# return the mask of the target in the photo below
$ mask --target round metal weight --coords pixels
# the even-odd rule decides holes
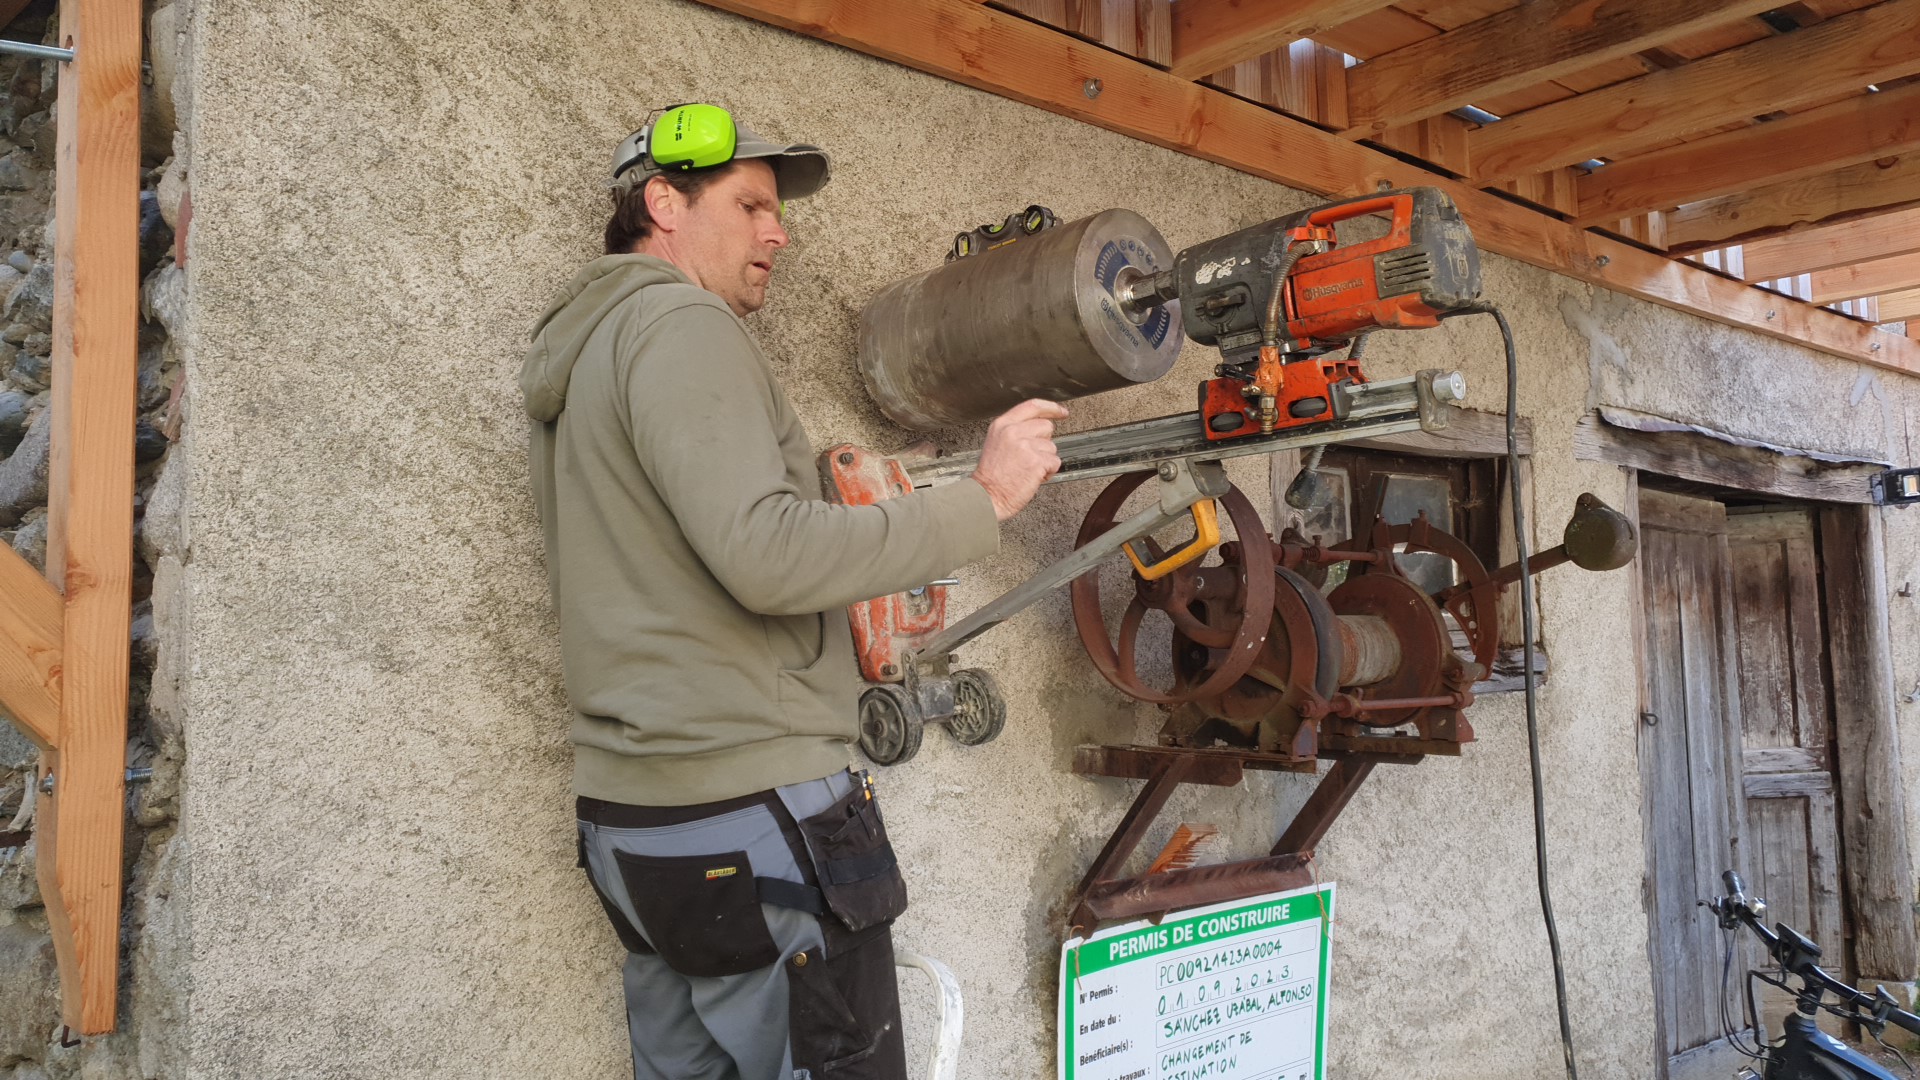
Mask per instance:
[[[1003,731],[1006,717],[1006,705],[996,680],[988,672],[978,669],[959,669],[952,673],[956,712],[946,722],[947,729],[956,741],[969,746],[979,745],[992,740]]]
[[[860,745],[866,756],[877,764],[892,765],[909,760],[919,751],[924,734],[924,721],[913,695],[898,684],[879,684],[871,687],[862,694],[859,705]]]

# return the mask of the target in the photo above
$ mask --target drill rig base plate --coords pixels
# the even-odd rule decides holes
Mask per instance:
[[[1092,932],[1101,922],[1146,917],[1157,919],[1172,911],[1309,886],[1314,880],[1311,863],[1315,848],[1376,764],[1416,764],[1430,752],[1458,754],[1457,744],[1443,750],[1431,740],[1382,738],[1396,752],[1321,751],[1335,762],[1285,829],[1267,857],[1122,878],[1120,872],[1178,786],[1182,783],[1229,787],[1239,784],[1246,770],[1313,772],[1315,762],[1239,749],[1196,749],[1137,746],[1082,746],[1076,749],[1073,771],[1080,776],[1146,779],[1145,785],[1068,901],[1068,928],[1071,933]]]

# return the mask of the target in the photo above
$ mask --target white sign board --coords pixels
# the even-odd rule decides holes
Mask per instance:
[[[1058,1019],[1060,1080],[1324,1080],[1326,999],[1334,886],[1327,883],[1315,887],[1178,912],[1156,926],[1142,920],[1101,931],[1089,939],[1074,938],[1063,945]]]

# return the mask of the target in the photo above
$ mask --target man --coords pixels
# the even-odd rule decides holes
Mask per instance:
[[[532,424],[531,456],[572,717],[581,861],[628,954],[623,977],[637,1080],[892,1080],[906,1076],[889,926],[905,905],[904,887],[865,775],[848,771],[860,687],[844,605],[923,584],[996,552],[999,524],[1021,509],[1060,464],[1050,436],[1061,405],[1027,401],[992,423],[973,479],[865,508],[824,503],[807,435],[741,319],[761,307],[785,233],[782,202],[814,194],[829,180],[828,156],[816,147],[768,142],[711,105],[672,108],[617,149],[606,255],[582,268],[540,320],[520,378]]]

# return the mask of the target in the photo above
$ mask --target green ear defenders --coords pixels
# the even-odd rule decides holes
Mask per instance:
[[[617,150],[614,172],[615,181],[632,166],[646,165],[645,172],[686,171],[723,165],[733,159],[738,139],[737,128],[730,113],[715,105],[688,103],[669,108],[646,126],[629,136]]]
[[[737,160],[764,159],[773,167],[782,200],[808,197],[826,184],[830,176],[830,159],[817,145],[773,142],[737,122],[726,109],[709,104],[689,103],[668,108],[618,144],[612,159],[612,187],[628,191],[653,175],[718,167]]]

